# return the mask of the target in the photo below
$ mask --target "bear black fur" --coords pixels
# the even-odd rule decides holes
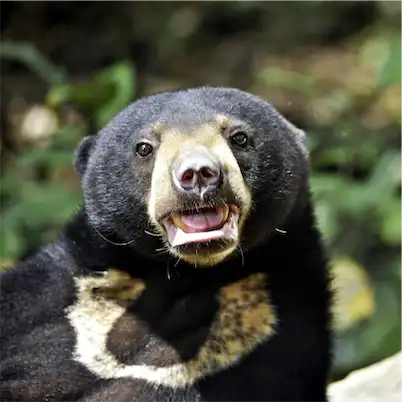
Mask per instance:
[[[1,273],[1,401],[289,401],[327,401],[326,390],[331,364],[331,295],[326,256],[315,220],[308,182],[308,157],[304,142],[304,134],[289,123],[271,106],[259,98],[236,89],[204,87],[158,94],[138,100],[121,112],[98,135],[85,139],[77,148],[74,165],[83,182],[84,205],[67,224],[56,241],[40,250],[38,254]],[[135,157],[135,147],[141,136],[157,123],[182,132],[193,133],[203,124],[214,119],[217,114],[228,116],[246,124],[252,132],[253,142],[245,149],[231,148],[252,197],[252,209],[245,223],[240,242],[241,253],[235,252],[214,267],[195,267],[160,249],[163,245],[159,236],[154,236],[147,212],[147,196],[153,171],[152,157],[146,161]],[[101,377],[73,357],[77,334],[67,314],[69,307],[77,304],[78,296],[75,278],[89,278],[100,283],[110,268],[123,274],[123,279],[107,296],[123,303],[125,310],[108,335],[107,349],[123,365],[145,364],[159,367],[192,360],[209,336],[212,322],[222,308],[216,296],[224,287],[238,282],[245,298],[250,297],[243,281],[251,275],[263,274],[266,279],[266,293],[276,317],[275,332],[230,366],[203,377],[184,387],[157,386],[142,379]],[[236,323],[244,300],[239,298],[227,325],[227,339],[237,340]],[[136,294],[124,279],[125,273],[141,282],[142,291]]]

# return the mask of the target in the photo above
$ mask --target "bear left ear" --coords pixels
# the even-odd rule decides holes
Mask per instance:
[[[86,168],[91,149],[95,142],[95,136],[86,136],[77,147],[74,154],[74,167],[79,176],[81,177],[84,175]]]

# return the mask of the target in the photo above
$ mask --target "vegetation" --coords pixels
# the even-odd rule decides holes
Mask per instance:
[[[375,362],[400,350],[401,278],[400,256],[401,236],[401,162],[400,135],[401,113],[401,57],[400,2],[247,2],[170,2],[84,3],[80,5],[54,2],[29,4],[16,2],[4,7],[2,19],[2,122],[1,231],[0,256],[4,267],[29,256],[41,245],[54,239],[63,224],[78,208],[82,199],[78,180],[71,166],[73,151],[80,139],[99,130],[122,108],[137,97],[165,89],[205,84],[236,86],[262,96],[308,133],[311,155],[312,185],[320,227],[331,254],[335,285],[339,291],[335,311],[338,334],[334,378],[342,377],[351,370]]]

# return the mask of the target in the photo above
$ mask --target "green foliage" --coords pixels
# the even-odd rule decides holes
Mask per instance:
[[[401,182],[401,153],[395,150],[390,150],[380,157],[368,178],[362,182],[356,182],[347,177],[333,174],[323,174],[317,173],[310,179],[318,205],[327,204],[329,208],[319,209],[319,217],[323,224],[323,231],[328,242],[334,247],[343,229],[344,223],[349,221],[352,226],[369,217],[378,221],[378,226],[372,226],[373,235],[378,234],[383,242],[391,246],[400,244],[401,240],[400,214],[401,206],[398,190]]]
[[[67,79],[67,74],[63,68],[55,66],[34,47],[30,43],[10,41],[2,41],[0,48],[0,58],[7,59],[19,62],[29,68],[46,82],[50,85],[59,85]]]
[[[374,295],[374,309],[372,313],[349,312],[347,304],[339,307],[345,321],[349,315],[353,325],[341,329],[336,340],[335,367],[338,374],[345,373],[352,367],[356,368],[393,354],[401,348],[400,293],[401,278],[400,257],[401,231],[401,152],[397,138],[400,134],[400,128],[393,126],[394,121],[400,122],[400,115],[387,115],[388,124],[377,132],[364,126],[364,121],[361,117],[375,104],[385,97],[389,89],[398,88],[401,82],[401,45],[400,32],[388,29],[367,32],[367,37],[360,38],[359,47],[366,50],[368,59],[378,71],[370,91],[363,95],[355,96],[349,87],[344,87],[341,96],[334,92],[328,100],[342,112],[323,124],[316,124],[308,134],[312,170],[311,185],[316,207],[318,222],[336,268],[337,259],[349,258],[358,269],[367,272]],[[330,84],[308,71],[296,71],[270,66],[261,72],[261,81],[269,88],[278,88],[286,93],[311,98],[328,98],[327,93],[331,91]],[[352,276],[344,281],[351,284],[351,292],[358,292]],[[318,102],[316,114],[320,114],[322,105]],[[344,289],[338,296],[344,298]],[[346,275],[340,271],[339,275]]]
[[[100,72],[87,81],[79,83],[70,83],[63,85],[53,87],[49,93],[47,99],[48,104],[53,107],[57,107],[66,102],[69,101],[81,107],[94,118],[98,129],[102,128],[106,124],[121,110],[132,100],[134,88],[135,80],[134,68],[132,64],[127,62],[122,62]]]
[[[62,132],[55,135],[54,146],[48,148],[28,149],[17,158],[10,169],[3,173],[0,188],[0,195],[3,200],[0,233],[0,258],[8,260],[18,260],[20,256],[30,248],[26,241],[27,228],[33,229],[37,236],[33,243],[33,247],[42,242],[49,231],[60,228],[75,210],[81,201],[81,197],[79,193],[72,191],[61,184],[39,180],[35,180],[39,169],[44,171],[48,180],[52,172],[62,167],[71,165],[73,147],[63,149],[57,146],[59,136],[66,133]],[[68,134],[77,140],[79,131],[70,129]]]
[[[384,89],[389,86],[396,84],[401,83],[401,71],[402,67],[401,62],[401,39],[400,32],[397,31],[387,36],[388,41],[387,45],[388,56],[386,61],[383,66],[378,84],[381,89]]]
[[[17,261],[24,255],[36,249],[42,244],[55,238],[60,228],[82,203],[82,197],[77,185],[72,189],[52,179],[53,173],[67,168],[70,178],[75,174],[72,170],[73,151],[82,138],[88,134],[86,124],[61,126],[53,136],[51,143],[44,147],[24,149],[3,174],[0,189],[0,196],[3,201],[0,234],[0,256],[1,260]],[[86,81],[78,84],[68,83],[52,86],[49,92],[48,101],[54,108],[60,108],[68,101],[83,109],[90,115],[99,129],[103,126],[132,100],[134,91],[134,68],[129,62],[121,62],[91,77]],[[39,52],[33,52],[36,58],[32,58],[35,71],[44,71],[43,67],[52,65]],[[22,50],[17,46],[16,53]],[[44,176],[39,181],[38,176]]]

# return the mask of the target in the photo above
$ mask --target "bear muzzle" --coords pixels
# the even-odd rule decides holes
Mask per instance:
[[[186,132],[168,131],[163,134],[155,159],[148,199],[147,211],[154,230],[161,235],[163,244],[171,254],[196,266],[213,266],[224,260],[240,246],[242,229],[251,207],[251,193],[247,186],[236,158],[227,141],[215,127],[208,125],[194,135]]]

